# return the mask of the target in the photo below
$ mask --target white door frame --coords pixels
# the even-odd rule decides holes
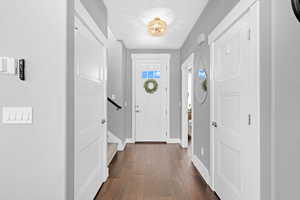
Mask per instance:
[[[210,124],[214,121],[215,116],[214,115],[214,97],[215,93],[214,88],[214,83],[213,79],[214,75],[214,44],[227,29],[246,13],[249,9],[254,9],[259,16],[260,4],[260,0],[241,0],[233,9],[223,20],[212,32],[209,36],[210,56],[211,65],[210,66],[210,89],[211,87],[210,94]],[[215,151],[214,142],[214,128],[210,125],[210,163],[211,183],[210,185],[212,189],[215,189],[214,177],[215,173],[214,168],[214,155],[215,157],[214,149]],[[257,41],[260,41],[259,34],[259,22],[256,22],[255,25],[251,25],[251,30],[249,34],[253,35]],[[259,44],[252,45],[252,48],[256,48],[257,52],[256,55],[251,55],[253,62],[257,65],[258,69],[260,68],[260,64],[259,57],[260,53],[259,48]],[[252,134],[257,134],[258,138],[260,137],[260,108],[258,108],[256,121],[258,125],[257,129],[256,127],[257,132]],[[252,155],[257,157],[258,165],[256,170],[258,174],[256,176],[260,177],[260,153],[261,155],[260,149],[256,149],[254,153],[258,152],[259,155]],[[256,196],[260,197],[260,181],[256,188]],[[260,82],[258,78],[258,98],[260,102]],[[258,77],[260,76],[259,70],[258,71]],[[253,32],[254,34],[250,33]]]
[[[168,142],[170,138],[170,69],[170,54],[157,54],[153,53],[155,54],[133,54],[131,55],[132,61],[132,108],[132,142],[136,142],[136,125],[135,127],[136,122],[135,103],[136,105],[135,96],[135,79],[136,73],[135,69],[137,65],[137,61],[146,60],[144,61],[155,60],[160,60],[163,62],[167,63],[166,67],[167,73],[166,72],[167,86],[167,106],[166,104],[167,112],[167,135],[166,142]]]
[[[103,85],[104,83],[104,92],[106,97],[107,91],[107,66],[108,68],[107,61],[107,54],[108,40],[104,33],[102,31],[95,22],[92,17],[83,5],[80,0],[75,0],[74,11],[74,20],[79,20],[89,29],[92,34],[94,34],[96,38],[99,42],[103,44],[104,48],[103,56],[105,59],[103,62],[104,68],[105,69],[100,72],[100,78]],[[103,174],[104,176],[103,180],[99,180],[99,190],[101,186],[106,180],[107,180],[109,172],[106,162],[107,160],[107,143],[105,143],[105,147],[103,153],[103,158],[105,163],[104,166],[104,170]],[[104,140],[107,141],[107,126],[105,126],[104,135]],[[108,107],[104,106],[105,117],[107,120],[107,108]],[[99,119],[99,125],[100,127],[100,123],[101,119]],[[75,168],[75,161],[73,164]],[[106,98],[103,100],[106,101]],[[75,180],[75,176],[74,179],[72,180]]]
[[[184,62],[182,65],[181,69],[182,71],[182,92],[181,99],[182,97],[181,103],[182,101],[181,108],[181,124],[182,122],[181,131],[181,144],[182,148],[188,148],[188,130],[185,130],[186,127],[188,127],[188,121],[183,119],[187,119],[187,115],[186,111],[182,110],[184,109],[184,104],[183,104],[185,100],[182,98],[187,98],[182,95],[187,94],[188,91],[185,91],[184,82],[185,84],[188,80],[188,76],[187,76],[184,74],[188,72],[187,71],[191,70],[192,76],[192,81],[191,79],[192,84],[191,88],[192,88],[191,96],[192,118],[192,126],[194,125],[194,53],[192,53]],[[192,127],[192,131],[191,135],[192,139],[192,155],[194,155],[194,128]]]

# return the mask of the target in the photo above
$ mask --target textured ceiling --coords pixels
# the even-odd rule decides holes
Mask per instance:
[[[192,28],[206,5],[208,0],[103,0],[108,10],[108,20],[109,26],[117,40],[123,40],[127,48],[134,49],[177,49],[181,47]],[[161,37],[154,37],[149,35],[147,31],[147,23],[155,17],[159,17],[168,22],[168,28],[166,34]]]

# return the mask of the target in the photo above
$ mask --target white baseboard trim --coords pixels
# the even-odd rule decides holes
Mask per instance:
[[[208,170],[199,158],[195,155],[193,155],[192,160],[193,163],[196,168],[201,175],[209,186],[211,187],[211,182],[210,175]]]
[[[125,140],[125,144],[130,144],[135,143],[135,140],[132,138],[128,138]]]
[[[111,143],[117,143],[118,145],[117,150],[119,151],[123,151],[125,147],[125,144],[123,144],[122,140],[115,136],[112,132],[108,131],[108,135],[107,139],[108,137],[108,142]]]
[[[182,141],[181,140],[180,144],[183,149],[187,149],[188,147],[189,146],[185,146],[185,143],[184,145]]]
[[[178,138],[168,138],[167,141],[168,144],[181,144],[181,140]]]
[[[172,144],[181,144],[181,140],[178,138],[168,138],[167,141],[167,143]],[[132,138],[127,138],[124,143],[124,146],[126,146],[126,144],[130,144],[135,143],[135,140]]]
[[[120,148],[120,149],[117,150],[120,151],[124,151],[126,147],[127,144],[130,144],[135,143],[134,139],[128,138],[127,138]]]
[[[109,169],[108,166],[105,170],[104,180],[103,183],[106,182],[109,176]]]

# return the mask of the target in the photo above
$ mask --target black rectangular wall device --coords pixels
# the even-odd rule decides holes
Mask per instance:
[[[19,69],[19,79],[23,81],[25,81],[25,59],[19,59],[18,66],[19,64],[18,69],[19,67],[18,71]]]

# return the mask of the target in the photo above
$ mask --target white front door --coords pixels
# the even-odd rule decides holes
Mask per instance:
[[[259,200],[259,167],[259,140],[257,128],[258,118],[257,112],[259,109],[258,102],[258,65],[256,59],[257,49],[252,47],[257,46],[257,39],[255,31],[256,18],[251,9],[246,13],[213,43],[213,77],[214,87],[213,104],[214,148],[214,186],[216,191],[222,200]]]
[[[76,67],[75,82],[75,200],[90,200],[94,198],[97,192],[106,178],[106,151],[107,147],[106,136],[106,74],[106,50],[104,46],[86,26],[76,17],[75,22],[76,31],[75,32],[75,63]]]
[[[133,83],[134,91],[134,111],[135,129],[135,141],[139,142],[156,141],[160,142],[162,141],[166,141],[167,137],[168,127],[168,66],[169,59],[161,59],[159,54],[158,56],[152,55],[151,58],[145,59],[135,59],[133,67],[134,69],[134,85]]]

